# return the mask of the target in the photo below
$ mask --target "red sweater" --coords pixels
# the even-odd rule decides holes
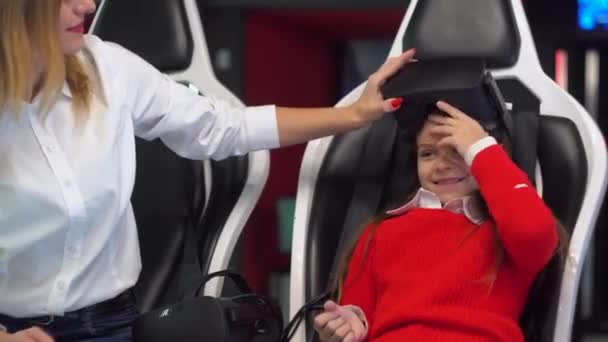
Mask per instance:
[[[364,311],[369,323],[368,341],[380,342],[427,341],[502,341],[515,342],[524,340],[518,321],[526,301],[529,289],[536,276],[549,261],[558,243],[554,217],[538,195],[523,172],[517,168],[498,144],[482,150],[474,159],[471,169],[492,217],[478,227],[463,215],[440,209],[414,209],[402,215],[384,220],[374,233],[365,256],[363,252],[369,231],[365,231],[355,249],[345,282],[341,303],[357,305]],[[491,286],[487,277],[495,267],[497,253],[496,230],[505,254],[494,282]]]

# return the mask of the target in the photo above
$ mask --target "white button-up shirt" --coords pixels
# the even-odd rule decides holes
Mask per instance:
[[[237,109],[220,100],[195,95],[187,88],[172,81],[135,55],[116,45],[103,42],[94,36],[87,36],[85,49],[79,56],[89,69],[95,71],[95,91],[89,115],[79,117],[72,112],[72,96],[67,85],[46,116],[39,114],[39,99],[26,103],[20,113],[0,110],[0,313],[16,317],[28,317],[49,314],[61,314],[112,298],[135,284],[141,269],[140,253],[134,216],[130,201],[135,175],[135,135],[147,139],[159,138],[178,155],[194,159],[219,158],[260,149],[273,148],[279,145],[275,108],[271,106]]]
[[[444,204],[442,204],[438,196],[434,193],[423,188],[420,188],[412,200],[397,209],[387,211],[387,214],[393,216],[400,215],[409,211],[415,208],[442,209],[450,211],[455,213],[464,215],[472,222],[478,225],[484,222],[486,218],[486,213],[484,212],[480,197],[476,195],[471,195],[451,200]]]

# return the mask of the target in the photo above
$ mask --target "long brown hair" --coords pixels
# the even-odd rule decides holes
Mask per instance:
[[[352,256],[357,245],[364,232],[369,231],[364,245],[362,263],[365,258],[374,235],[380,224],[390,215],[382,213],[361,226],[347,246],[346,250],[340,257],[335,276],[330,286],[332,297],[339,302],[342,298],[344,283]],[[405,165],[410,168],[405,176],[409,177],[405,193],[407,195],[399,203],[405,203],[412,199],[420,187],[417,173],[412,170],[417,164],[417,149],[416,140],[419,133],[426,122],[426,118],[419,121],[412,120],[412,125],[405,131],[401,132],[400,138],[405,146]],[[499,238],[497,228],[493,227],[495,246],[495,261],[489,272],[480,280],[488,285],[488,293],[490,292],[499,270],[504,260],[504,248]],[[559,243],[551,263],[556,262],[563,265],[567,251],[567,246],[569,239],[569,235],[561,222],[555,218],[559,239]],[[512,152],[512,145],[510,137],[504,129],[498,129],[489,132],[503,147],[510,157]],[[477,230],[473,229],[463,239],[461,243]],[[483,201],[485,211],[489,217],[488,209]],[[538,278],[543,278],[541,273]]]
[[[20,113],[22,101],[29,101],[35,94],[34,86],[39,90],[41,101],[40,112],[48,111],[59,95],[66,81],[74,98],[74,108],[76,112],[83,112],[87,110],[91,101],[92,91],[90,79],[81,61],[75,56],[67,56],[62,53],[58,33],[61,0],[2,0],[0,4],[0,109]],[[35,77],[40,72],[40,84],[33,84]],[[42,70],[36,70],[36,65],[41,65]]]
[[[375,232],[382,222],[390,216],[384,212],[372,218],[360,226],[357,232],[347,244],[345,252],[341,255],[340,254],[335,277],[331,278],[330,290],[332,297],[338,301],[342,298],[344,283],[348,271],[348,267],[356,246],[364,232],[369,229],[364,247],[362,262],[367,254],[368,249]],[[403,188],[404,197],[395,199],[392,204],[404,203],[412,199],[415,195],[420,186],[416,170],[411,166],[416,164],[417,154],[417,150],[415,142],[415,135],[408,131],[401,130],[398,136],[399,142],[404,148],[403,155],[406,175],[404,175],[406,183]],[[412,120],[410,129],[417,131],[422,128],[424,121],[417,122]]]

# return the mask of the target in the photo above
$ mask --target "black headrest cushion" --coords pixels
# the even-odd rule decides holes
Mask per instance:
[[[158,69],[165,72],[172,71],[178,71],[186,69],[191,63],[193,51],[193,43],[187,20],[187,15],[182,1],[152,0],[106,0],[98,16],[94,34],[105,40],[117,43],[127,48],[152,64]]]
[[[403,38],[403,51],[412,48],[417,48],[417,57],[421,60],[460,58],[481,58],[485,60],[489,68],[506,67],[511,66],[516,62],[520,46],[520,37],[516,26],[513,12],[510,1],[506,0],[419,0]]]

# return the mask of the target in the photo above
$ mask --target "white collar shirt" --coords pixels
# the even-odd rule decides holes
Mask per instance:
[[[135,135],[148,140],[159,138],[177,154],[193,159],[221,158],[279,146],[275,107],[267,106],[241,109],[211,97],[197,96],[188,88],[174,82],[138,57],[117,45],[104,42],[93,36],[86,36],[86,47],[78,56],[94,75],[94,94],[89,114],[79,119],[72,109],[72,95],[66,85],[46,116],[38,114],[40,105],[38,99],[24,105],[20,113],[0,110],[0,313],[16,317],[28,317],[53,314],[60,315],[112,298],[136,284],[141,268],[140,252],[133,212],[130,201],[135,175]]]
[[[387,215],[395,216],[403,214],[415,208],[444,209],[455,213],[464,215],[472,222],[479,225],[485,221],[486,215],[483,209],[480,197],[475,195],[467,196],[451,200],[443,205],[436,194],[423,188],[420,188],[414,197],[409,201],[399,208],[387,211]]]

